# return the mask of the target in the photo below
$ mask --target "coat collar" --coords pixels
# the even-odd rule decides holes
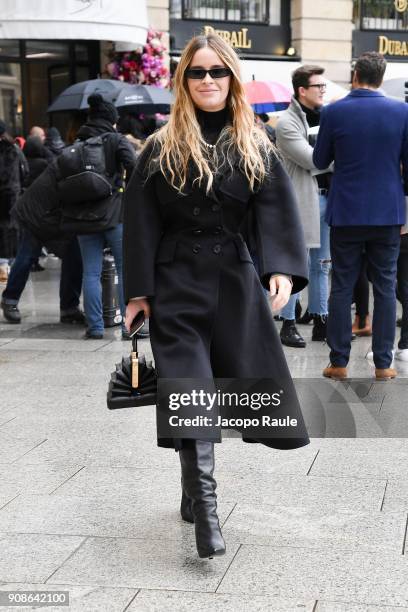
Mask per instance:
[[[307,134],[308,128],[308,126],[306,114],[303,110],[295,96],[292,96],[290,104],[288,108],[288,111],[292,114],[293,114],[302,122]]]
[[[348,96],[355,97],[385,97],[383,93],[378,90],[374,90],[368,89],[361,88],[357,89],[353,89],[349,92]]]

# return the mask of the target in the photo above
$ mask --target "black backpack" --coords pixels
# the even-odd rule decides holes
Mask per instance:
[[[106,146],[108,141],[113,137],[117,141],[121,136],[117,134],[109,133],[93,137],[84,141],[78,140],[64,149],[57,159],[57,163],[60,177],[57,185],[59,197],[62,207],[61,229],[78,234],[85,234],[98,232],[113,227],[119,222],[120,212],[120,203],[115,196],[119,190],[117,184],[118,175],[115,160],[108,160]]]

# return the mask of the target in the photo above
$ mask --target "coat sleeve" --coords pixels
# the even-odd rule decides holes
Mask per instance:
[[[323,108],[321,112],[320,126],[316,144],[313,153],[313,160],[316,167],[322,169],[328,168],[334,160],[334,145],[332,131],[330,125],[328,108]]]
[[[276,140],[277,146],[284,156],[303,169],[311,171],[316,169],[313,159],[313,148],[301,132],[298,127],[285,119],[281,119],[278,123],[276,129]]]
[[[126,304],[132,298],[139,296],[152,297],[155,293],[155,262],[158,246],[163,232],[161,216],[155,190],[154,175],[146,181],[147,167],[151,149],[148,144],[140,157],[134,170],[124,196],[123,260],[124,295]]]
[[[125,168],[127,177],[131,177],[136,161],[137,157],[134,149],[129,141],[122,135],[119,137],[116,152],[116,161],[120,164]]]
[[[404,190],[407,197],[408,195],[408,110],[407,108],[405,125],[401,159],[402,167],[402,174],[403,178]],[[408,225],[408,216],[406,222]]]
[[[308,282],[307,252],[296,199],[290,178],[279,161],[275,157],[271,164],[271,169],[261,188],[251,197],[254,216],[254,223],[261,282],[268,291],[270,275],[277,274],[291,275],[293,284],[292,293],[296,293],[304,288]]]

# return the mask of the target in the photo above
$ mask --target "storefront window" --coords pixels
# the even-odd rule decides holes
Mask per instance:
[[[364,30],[391,30],[408,31],[408,5],[404,2],[397,0],[354,0],[354,20],[357,28]]]
[[[21,74],[20,65],[17,63],[6,63],[0,61],[0,116],[6,123],[9,132],[14,136],[21,134],[23,130],[22,119],[22,103]]]
[[[2,39],[0,42],[0,56],[17,57],[20,55],[20,46],[18,40],[12,40]]]
[[[182,19],[186,20],[193,19],[209,21],[230,21],[260,23],[269,23],[272,25],[279,25],[281,12],[281,0],[172,0],[170,4],[170,17],[174,19]]]
[[[27,59],[36,59],[67,60],[69,56],[69,44],[55,41],[30,40],[26,42],[26,50],[25,55]]]

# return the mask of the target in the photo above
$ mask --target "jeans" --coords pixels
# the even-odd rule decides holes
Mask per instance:
[[[123,226],[120,224],[112,229],[93,234],[79,236],[79,242],[82,255],[83,265],[83,294],[85,315],[87,320],[88,330],[91,334],[103,334],[104,328],[103,315],[101,278],[103,260],[103,249],[107,246],[111,249],[115,262],[118,278],[119,301],[122,317],[125,313],[125,309],[123,293],[122,260],[122,246]]]
[[[286,320],[294,320],[295,318],[295,312],[296,302],[297,300],[300,296],[300,292],[299,292],[295,294],[291,294],[287,303],[281,310],[280,312],[280,316]]]
[[[372,325],[373,337],[372,344],[374,361],[376,368],[388,368],[393,360],[392,352],[395,336],[397,262],[400,244],[400,226],[347,226],[345,227],[332,227],[330,233],[330,241],[332,261],[332,276],[327,333],[328,344],[331,348],[330,361],[334,366],[345,367],[348,363],[351,347],[351,305],[354,287],[360,272],[363,253],[365,248],[368,266],[368,273],[373,285],[374,301],[373,321]]]
[[[29,276],[32,264],[36,262],[41,253],[42,243],[32,233],[25,229],[21,233],[21,235],[16,257],[10,271],[7,284],[2,296],[2,301],[7,304],[17,305],[23,292]],[[82,281],[82,261],[77,238],[75,237],[68,246],[65,252],[62,260],[60,284],[60,311],[66,311],[75,310],[79,305]]]
[[[398,297],[402,306],[402,315],[401,334],[398,346],[399,349],[408,349],[408,252],[401,252],[398,259],[397,276]]]
[[[327,205],[327,195],[319,195],[320,215],[320,247],[310,249],[309,254],[309,275],[308,298],[308,309],[311,314],[323,315],[327,315],[328,311],[329,281],[329,274],[331,266],[330,259],[330,230],[328,225],[325,221],[325,217]]]

